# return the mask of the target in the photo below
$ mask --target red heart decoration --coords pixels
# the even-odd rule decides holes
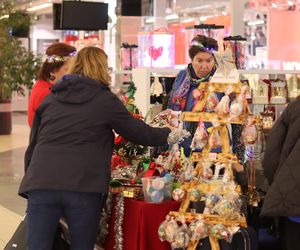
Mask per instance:
[[[163,47],[161,46],[157,48],[156,48],[153,46],[151,46],[148,51],[150,56],[154,61],[158,59],[162,54],[163,50]]]

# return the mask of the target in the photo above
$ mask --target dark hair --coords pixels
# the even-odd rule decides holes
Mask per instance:
[[[76,52],[76,48],[70,45],[63,43],[54,43],[47,48],[46,52],[46,56],[58,56],[62,57],[69,56],[71,53]],[[51,73],[57,70],[64,65],[65,61],[48,62],[46,59],[43,64],[39,73],[39,79],[44,79],[42,80],[48,81],[50,78],[50,73]]]
[[[189,49],[189,55],[192,60],[194,60],[193,59],[197,53],[202,52],[206,52],[211,53],[212,49],[213,51],[217,51],[218,49],[218,44],[216,40],[212,38],[204,36],[205,35],[197,35],[192,39],[191,44],[192,44]],[[194,43],[196,44],[193,44]]]

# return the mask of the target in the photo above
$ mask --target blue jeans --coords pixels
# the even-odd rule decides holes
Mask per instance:
[[[28,222],[27,245],[27,250],[52,250],[53,243],[59,219],[63,217],[66,219],[69,229],[71,245],[71,250],[92,250],[95,243],[99,225],[101,211],[104,203],[104,195],[99,193],[92,193],[76,192],[53,190],[37,190],[29,192],[27,214]]]

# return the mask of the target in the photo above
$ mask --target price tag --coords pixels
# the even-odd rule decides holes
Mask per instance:
[[[210,159],[208,160],[215,161],[217,160],[217,153],[209,153],[208,158]]]

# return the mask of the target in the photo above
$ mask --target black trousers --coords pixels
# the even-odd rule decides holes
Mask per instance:
[[[295,222],[288,219],[289,218],[284,218],[282,222],[282,226],[281,235],[282,235],[281,240],[282,250],[295,250],[299,248],[300,240],[300,223]]]

